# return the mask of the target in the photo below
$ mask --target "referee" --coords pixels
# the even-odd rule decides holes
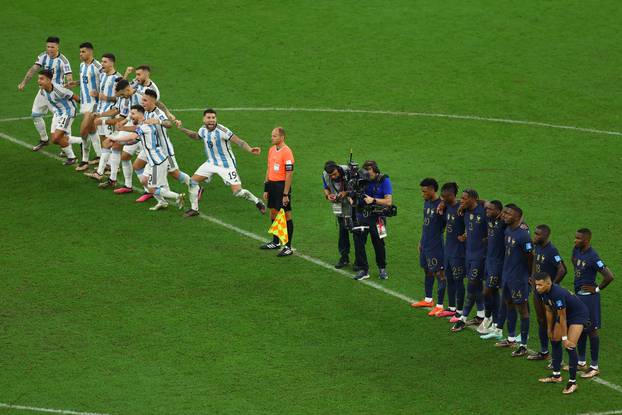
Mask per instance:
[[[273,222],[279,210],[283,208],[285,212],[287,226],[288,240],[287,244],[281,248],[277,235],[273,236],[273,241],[267,243],[260,246],[261,249],[281,249],[277,256],[282,257],[292,255],[293,253],[291,246],[294,229],[291,213],[291,193],[292,179],[294,167],[294,159],[292,151],[285,143],[286,134],[284,128],[277,127],[272,130],[271,139],[273,146],[269,149],[268,158],[268,163],[265,180],[263,198],[267,200],[270,211],[271,221]]]

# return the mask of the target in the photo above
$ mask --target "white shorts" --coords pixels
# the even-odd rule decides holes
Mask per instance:
[[[123,152],[130,154],[132,156],[138,153],[142,152],[143,147],[141,142],[137,142],[137,143],[130,145],[124,145],[123,148]]]
[[[137,159],[139,159],[145,162],[148,162],[147,156],[146,152],[142,146],[141,144],[141,148],[138,154]]]
[[[39,89],[33,103],[31,114],[34,117],[42,116],[48,113],[48,111],[54,111],[50,106],[48,101],[43,94],[43,92]]]
[[[80,106],[80,112],[81,114],[94,112],[94,106],[97,104],[93,103],[81,103]]]
[[[205,162],[198,168],[194,174],[195,175],[206,177],[208,182],[211,181],[212,176],[216,174],[220,176],[226,185],[241,185],[240,179],[236,169],[234,168],[225,168],[220,166],[216,166],[209,162]]]
[[[71,128],[74,118],[66,115],[62,115],[54,114],[52,121],[51,128],[51,133],[53,133],[57,130],[61,130],[65,132],[69,135],[71,134]]]
[[[172,172],[179,169],[176,159],[175,155],[169,155],[167,159],[168,165],[168,172]]]
[[[168,164],[166,161],[158,165],[152,166],[148,164],[144,170],[143,175],[147,177],[147,187],[156,187],[168,186],[167,174]]]
[[[103,117],[101,118],[102,122],[102,125],[97,125],[97,134],[100,136],[110,136],[114,131],[113,126],[104,123],[110,118],[108,117]]]

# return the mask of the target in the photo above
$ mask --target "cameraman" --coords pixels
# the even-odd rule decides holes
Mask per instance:
[[[355,280],[363,280],[369,278],[369,267],[365,247],[367,240],[367,235],[370,234],[375,253],[376,263],[379,268],[379,278],[383,280],[389,278],[386,269],[386,258],[384,238],[386,234],[386,217],[380,210],[392,207],[392,187],[389,177],[380,173],[377,163],[372,160],[367,160],[362,167],[366,175],[367,183],[362,196],[353,201],[357,206],[356,213],[357,225],[354,229],[354,239],[356,263],[363,267],[354,277]]]
[[[337,219],[339,229],[338,250],[341,257],[334,268],[341,269],[349,264],[350,242],[349,231],[350,227],[347,221],[351,221],[352,217],[352,208],[347,197],[347,170],[348,166],[336,164],[334,161],[326,161],[324,168],[323,177],[324,193],[326,200],[331,203],[333,212]],[[358,263],[355,262],[355,270],[356,272]]]

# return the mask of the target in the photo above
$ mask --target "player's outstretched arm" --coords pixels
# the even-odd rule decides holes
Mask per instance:
[[[23,79],[18,86],[19,91],[23,91],[27,83],[34,75],[39,69],[41,65],[35,64],[33,66],[29,68]]]
[[[200,137],[199,137],[198,133],[192,130],[188,129],[184,127],[178,126],[179,130],[190,138],[195,140],[199,140]]]
[[[123,144],[129,144],[137,141],[138,136],[139,135],[134,132],[132,132],[132,133],[124,137],[113,136],[109,137],[110,140],[116,142]],[[134,126],[132,131],[136,131]]]
[[[134,73],[134,67],[130,66],[128,66],[125,71],[123,77],[124,79],[128,79],[128,77],[133,71]]]
[[[178,119],[170,112],[168,108],[163,102],[158,100],[156,103],[156,107],[162,110],[165,114],[168,119],[174,122]]]
[[[260,147],[252,147],[245,141],[236,135],[234,134],[231,138],[230,140],[234,143],[238,145],[240,147],[244,149],[244,150],[256,155],[260,155],[261,151]]]

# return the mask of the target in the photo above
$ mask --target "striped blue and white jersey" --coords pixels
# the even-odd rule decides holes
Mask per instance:
[[[157,128],[162,126],[142,124],[136,128],[136,132],[144,148],[147,155],[148,163],[152,166],[159,165],[167,161],[168,156],[166,153],[164,143],[164,139],[161,133],[161,129]]]
[[[236,161],[231,148],[230,140],[234,134],[227,128],[218,123],[216,127],[213,131],[210,131],[204,126],[199,129],[198,134],[204,142],[204,147],[208,162],[212,163],[216,166],[220,166],[226,168],[236,168]]]
[[[165,149],[168,155],[175,156],[174,148],[172,144],[168,135],[165,127],[161,125],[153,125],[159,129],[164,141]],[[164,112],[160,108],[155,107],[153,111],[149,111],[145,110],[145,120],[150,119],[157,119],[161,121],[169,120],[168,119]]]
[[[116,80],[122,76],[117,72],[109,75],[101,71],[99,81],[99,93],[107,96],[108,97],[113,97],[113,100],[110,101],[106,100],[99,100],[96,112],[100,113],[109,110],[113,105],[116,99],[114,99],[115,93],[115,88]]]
[[[51,70],[53,74],[52,81],[63,86],[65,82],[65,76],[72,73],[69,61],[64,55],[59,53],[57,57],[51,59],[46,52],[42,52],[36,59],[35,64],[40,66],[43,69]]]
[[[53,82],[52,84],[53,90],[50,92],[40,88],[40,93],[45,97],[48,102],[54,109],[55,114],[61,116],[75,117],[77,105],[73,98],[73,92],[63,86]]]
[[[119,116],[125,118],[129,117],[132,104],[132,99],[134,95],[130,96],[132,97],[126,98],[122,97],[118,97],[116,102],[115,102],[111,108],[117,109],[119,112]]]
[[[158,88],[156,84],[151,79],[148,85],[144,85],[140,83],[135,79],[130,83],[132,88],[136,91],[132,99],[132,105],[142,105],[142,97],[146,89],[151,89],[155,91],[157,95],[157,100],[160,100],[160,93]]]
[[[99,87],[101,68],[101,64],[94,58],[90,65],[85,62],[80,62],[80,99],[82,104],[97,104],[98,100],[97,98],[90,95],[92,91],[99,92]]]

